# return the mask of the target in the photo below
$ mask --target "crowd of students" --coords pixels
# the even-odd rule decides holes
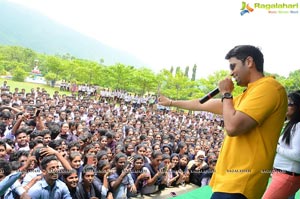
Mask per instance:
[[[104,96],[104,90],[95,96],[89,96],[61,95],[58,91],[52,96],[44,89],[37,88],[25,93],[25,89],[11,91],[5,89],[1,93],[0,124],[0,181],[6,177],[22,171],[18,180],[11,186],[3,192],[4,198],[113,198],[131,198],[155,194],[166,188],[191,183],[201,186],[208,184],[214,169],[224,137],[222,119],[206,112],[186,112],[179,110],[170,110],[166,108],[157,108],[154,97],[149,96],[139,103],[135,100],[128,100],[128,94]]]

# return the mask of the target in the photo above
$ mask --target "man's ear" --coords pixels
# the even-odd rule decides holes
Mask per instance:
[[[44,177],[47,173],[48,172],[44,169],[42,169],[42,173]]]
[[[6,153],[9,154],[13,151],[13,149],[9,144],[5,143],[6,147]]]
[[[245,61],[245,62],[250,69],[252,67],[255,66],[255,64],[253,58],[254,57],[248,56],[246,60]]]

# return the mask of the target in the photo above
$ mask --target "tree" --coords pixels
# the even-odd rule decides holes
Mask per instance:
[[[166,70],[167,69],[164,69],[160,71],[161,72],[157,74],[155,80],[154,79],[156,86],[156,91],[157,95],[161,94],[161,89],[166,85],[167,79],[167,78],[169,75],[172,76],[172,73],[171,72]]]
[[[176,68],[175,75],[181,71],[180,66],[177,66]]]
[[[47,81],[50,83],[50,86],[54,87],[55,85],[57,75],[56,74],[52,72],[48,72],[44,77],[46,80]]]
[[[186,66],[185,71],[185,76],[188,77],[189,71],[189,66]]]
[[[27,75],[26,71],[25,71],[21,68],[20,67],[16,67],[13,73],[13,75],[12,80],[20,82],[24,82],[25,79]]]
[[[71,62],[69,62],[69,65],[73,67],[66,67],[69,68],[68,73],[71,74],[72,79],[76,79],[80,81],[81,83],[96,84],[100,84],[99,79],[100,75],[102,77],[100,72],[101,70],[101,68],[99,64],[98,63],[85,60],[76,59]]]
[[[292,85],[289,86],[291,87],[288,87],[289,92],[296,91],[294,90],[299,90],[300,80],[300,69],[296,70],[290,73],[288,79],[292,79],[293,80]]]
[[[155,92],[156,87],[156,83],[155,79],[156,79],[155,75],[151,69],[145,68],[141,67],[143,68],[139,68],[133,72],[133,78],[132,80],[134,91],[140,94],[140,95],[144,95],[147,92]]]
[[[0,46],[0,56],[2,61],[6,61],[11,62],[22,64],[22,66],[25,71],[29,71],[30,69],[30,67],[33,63],[37,56],[37,53],[30,49],[16,46]],[[16,68],[5,68],[7,71],[11,72]],[[18,66],[15,64],[13,65],[12,66],[11,64],[6,66],[15,67]]]
[[[113,89],[123,89],[130,92],[136,92],[140,94],[147,92],[154,92],[158,93],[162,92],[166,95],[175,99],[185,99],[198,98],[202,97],[213,89],[218,86],[219,81],[228,75],[228,71],[219,71],[207,77],[196,81],[196,77],[197,65],[194,63],[191,80],[185,79],[189,73],[189,68],[187,65],[183,74],[179,66],[177,67],[175,74],[173,65],[170,70],[164,69],[156,76],[150,69],[140,68],[136,68],[133,66],[127,66],[121,63],[110,66],[103,65],[104,61],[102,57],[99,63],[93,61],[76,58],[67,53],[63,55],[59,55],[55,56],[37,53],[30,49],[16,46],[0,46],[0,72],[3,74],[13,74],[18,81],[23,81],[28,73],[30,73],[34,65],[34,60],[39,59],[39,69],[45,76],[46,80],[55,84],[55,81],[62,78],[66,80],[72,81],[76,80],[77,82],[94,84]],[[300,70],[296,70],[291,72],[287,78],[273,73],[277,80],[281,82],[288,92],[291,92],[299,89],[300,79]],[[245,88],[236,85],[233,94],[235,96],[242,92]],[[25,71],[25,77],[22,76]],[[267,73],[265,75],[271,75]]]
[[[101,58],[100,61],[100,65],[103,65],[104,63],[104,58]]]
[[[194,63],[192,76],[191,80],[194,81],[195,81],[196,77],[196,75],[197,65],[195,64]]]
[[[174,70],[174,68],[175,67],[171,66],[170,71],[171,74],[173,74]]]
[[[59,57],[52,56],[48,56],[46,61],[45,66],[47,69],[47,71],[51,72],[55,74],[56,74],[55,79],[52,80],[56,81],[61,77],[59,77],[62,73],[64,69],[61,59],[57,58]]]
[[[132,66],[126,66],[120,63],[117,63],[117,64],[106,68],[105,73],[106,71],[106,79],[107,79],[109,84],[108,86],[113,89],[122,89],[127,90],[131,86],[130,84],[134,69],[134,67]]]
[[[182,73],[183,72],[179,69],[175,75],[174,77],[169,71],[162,71],[162,75],[164,76],[164,80],[165,80],[162,85],[161,91],[162,93],[163,94],[172,98],[173,99],[189,99],[189,97],[190,93],[194,91],[195,83],[196,82],[192,82]]]

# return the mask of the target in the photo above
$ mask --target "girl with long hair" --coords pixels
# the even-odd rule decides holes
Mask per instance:
[[[288,96],[288,106],[286,116],[287,120],[287,124],[284,128],[279,140],[277,147],[277,153],[275,157],[274,165],[274,169],[272,175],[272,180],[270,185],[264,194],[263,199],[282,199],[287,198],[294,195],[300,187],[300,123],[300,90],[290,93]]]

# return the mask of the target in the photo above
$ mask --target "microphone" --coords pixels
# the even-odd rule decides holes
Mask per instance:
[[[210,92],[200,99],[199,101],[202,105],[204,103],[219,93],[219,88],[216,88]]]

